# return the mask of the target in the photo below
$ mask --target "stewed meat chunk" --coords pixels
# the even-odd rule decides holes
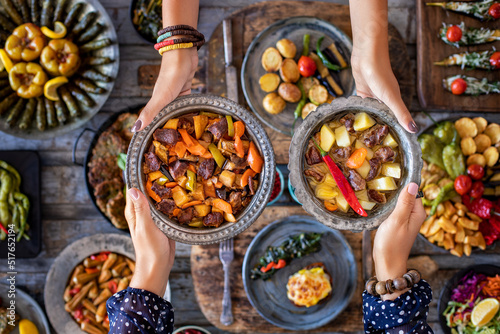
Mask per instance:
[[[324,179],[324,175],[318,171],[313,169],[308,169],[304,171],[304,174],[307,176],[313,177],[316,181],[320,182]]]
[[[194,217],[196,212],[194,208],[192,207],[190,207],[184,210],[181,210],[178,217],[177,218],[180,224],[189,224]]]
[[[187,162],[183,162],[178,160],[174,164],[170,166],[169,171],[172,177],[176,180],[185,174],[187,170],[189,165]]]
[[[361,134],[361,137],[364,143],[367,147],[372,148],[381,143],[385,138],[389,132],[389,127],[386,125],[384,125],[377,124],[372,127]]]
[[[223,222],[223,215],[219,212],[218,212],[209,213],[209,214],[203,218],[203,225],[206,226],[215,227],[219,227]]]
[[[169,146],[173,146],[179,141],[180,137],[180,135],[178,131],[173,129],[157,129],[153,134],[153,139],[165,145]]]
[[[172,197],[172,189],[159,184],[159,183],[155,181],[152,185],[151,190],[156,193],[159,197],[163,199],[167,199]]]
[[[370,170],[366,178],[366,181],[370,181],[377,177],[380,171],[381,164],[379,159],[374,157],[375,158],[373,158],[369,160]]]
[[[179,119],[178,128],[180,129],[184,129],[189,133],[187,134],[193,135],[195,131],[194,124],[192,120],[188,118],[184,117],[183,117]]]
[[[214,171],[215,167],[215,163],[214,159],[210,158],[201,162],[197,171],[197,174],[201,176],[202,178],[206,180],[211,177]]]
[[[216,121],[206,129],[212,133],[216,140],[219,140],[227,133],[228,129],[228,124],[226,118],[222,118],[217,121]]]
[[[366,187],[366,183],[365,179],[363,179],[359,173],[354,170],[349,170],[349,174],[348,178],[349,182],[354,190],[357,191],[364,190]]]
[[[395,155],[395,153],[393,149],[387,146],[383,146],[378,149],[374,152],[374,158],[378,158],[381,163],[391,162],[394,161]]]
[[[338,148],[333,151],[333,156],[335,159],[335,160],[343,162],[347,161],[348,160],[352,152],[352,147],[340,147],[342,148]]]
[[[386,195],[376,190],[370,189],[368,191],[368,196],[371,201],[381,204],[386,203]]]
[[[161,212],[167,215],[171,216],[173,213],[174,209],[178,208],[177,207],[173,199],[163,199],[163,200],[156,204],[157,209]]]
[[[318,149],[316,147],[312,146],[311,145],[306,153],[306,160],[309,165],[312,165],[317,164],[322,162],[322,158],[320,153]]]
[[[233,212],[237,212],[241,210],[242,206],[242,193],[238,191],[234,191],[230,193],[229,198],[229,202],[231,205],[233,209]]]
[[[354,123],[355,117],[353,114],[347,114],[339,120],[341,124],[345,125],[346,128],[349,133],[355,133],[354,127]]]
[[[160,162],[158,158],[155,154],[150,152],[151,153],[146,153],[144,156],[144,171],[145,173],[149,173],[160,170]]]

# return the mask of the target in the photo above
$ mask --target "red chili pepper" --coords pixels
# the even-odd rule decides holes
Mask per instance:
[[[478,216],[483,219],[490,219],[492,211],[493,205],[491,201],[484,198],[480,198],[474,200],[471,205],[471,211]]]
[[[362,207],[359,202],[351,186],[345,177],[328,153],[321,148],[318,144],[314,138],[312,138],[316,146],[320,152],[323,160],[327,165],[334,179],[342,194],[348,203],[353,209],[357,213],[362,216],[366,217],[367,215],[366,211]]]
[[[110,252],[101,252],[100,254],[96,255],[92,255],[89,257],[93,260],[102,261],[102,262],[106,261]]]
[[[0,221],[0,229],[6,233],[7,234],[9,234],[7,230]]]
[[[111,293],[114,294],[117,292],[117,282],[114,280],[110,280],[108,283],[108,287]]]
[[[263,267],[260,268],[261,272],[265,273],[272,269],[273,268],[275,264],[274,262],[270,262],[267,266]]]
[[[282,259],[280,259],[276,265],[273,267],[276,269],[281,269],[285,267],[286,265],[286,261]]]

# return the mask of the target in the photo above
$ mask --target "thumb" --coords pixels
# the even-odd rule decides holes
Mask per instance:
[[[418,185],[412,182],[406,187],[400,193],[396,207],[391,216],[395,216],[393,217],[397,219],[392,220],[399,224],[406,224],[408,221],[413,211],[415,204],[416,199],[416,195],[418,191]]]
[[[410,113],[402,99],[399,89],[399,86],[396,82],[396,87],[386,90],[381,98],[382,101],[393,111],[401,126],[411,133],[417,133],[419,130]]]
[[[145,219],[150,219],[151,214],[150,213],[149,203],[145,196],[136,188],[130,188],[127,192],[127,203],[125,211],[125,216],[129,225],[131,231],[136,231],[136,224],[145,221]]]
[[[161,92],[156,85],[151,99],[141,111],[137,121],[131,129],[133,133],[140,131],[150,124],[159,112],[175,98],[179,92],[174,93],[168,86],[161,88]]]

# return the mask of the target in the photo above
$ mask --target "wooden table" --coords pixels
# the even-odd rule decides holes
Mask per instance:
[[[0,133],[0,140],[3,149],[26,149],[39,151],[42,163],[42,198],[43,242],[42,251],[37,258],[17,260],[17,287],[28,292],[44,307],[43,298],[43,290],[46,274],[55,257],[70,243],[82,237],[97,233],[117,233],[116,229],[106,222],[92,204],[86,190],[82,168],[71,164],[71,148],[81,128],[59,138],[43,141],[32,141],[20,139]],[[120,44],[120,71],[112,94],[102,111],[86,125],[95,129],[112,113],[129,106],[146,103],[152,91],[152,81],[143,76],[139,76],[139,69],[144,66],[159,65],[160,58],[151,45],[146,44],[135,32],[129,20],[129,1],[121,0],[101,0],[116,27]],[[215,333],[225,333],[209,324],[199,309],[193,287],[190,268],[190,246],[178,244],[175,263],[171,274],[172,300],[176,310],[176,326],[194,324],[203,326]],[[459,259],[444,252],[438,252],[418,240],[413,251],[417,254],[428,254],[436,261],[440,268],[438,274],[430,279],[436,298],[439,294],[441,285],[458,269],[474,263],[500,263],[500,246],[486,252]],[[199,29],[209,38],[215,28],[224,17],[258,0],[200,0],[200,12]],[[410,56],[414,65],[416,31],[414,2],[406,0],[390,0],[389,20],[399,31],[407,44]],[[201,48],[199,70],[194,82],[195,92],[206,92],[206,48]],[[85,134],[77,150],[77,159],[83,159],[91,138],[90,134]],[[435,305],[433,302],[429,319],[436,333],[440,333]],[[0,282],[6,282],[7,263],[3,258],[0,262]],[[415,97],[412,107],[413,112],[421,109]],[[348,0],[330,1],[347,5]],[[417,120],[424,118],[417,114]]]

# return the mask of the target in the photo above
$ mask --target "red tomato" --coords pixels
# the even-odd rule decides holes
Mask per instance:
[[[455,25],[452,25],[447,29],[446,36],[449,41],[453,43],[456,42],[460,41],[462,37],[462,32],[461,28]]]
[[[472,164],[474,165],[470,165],[467,170],[468,175],[474,180],[480,180],[484,177],[485,171],[484,167],[478,164]]]
[[[298,66],[300,74],[304,77],[309,77],[313,75],[316,71],[317,67],[315,61],[309,57],[307,56],[301,56],[298,62]]]
[[[496,19],[500,18],[500,3],[495,3],[491,5],[488,11],[488,14],[495,19]]]
[[[496,69],[500,69],[500,52],[498,51],[496,52],[494,52],[490,58],[489,61],[491,65],[492,66]],[[500,5],[499,3],[498,5]]]
[[[111,293],[114,294],[117,292],[117,282],[113,280],[110,280],[108,283],[108,287]]]
[[[464,93],[466,91],[467,87],[467,83],[464,79],[460,78],[458,78],[454,80],[451,85],[451,90],[454,95],[460,95]]]
[[[470,191],[470,195],[471,197],[476,199],[481,198],[484,192],[484,186],[482,182],[481,181],[477,181],[472,184],[472,187]]]
[[[470,177],[466,175],[460,175],[455,179],[454,183],[454,187],[457,193],[461,195],[467,194],[471,188],[472,186],[472,181]]]

